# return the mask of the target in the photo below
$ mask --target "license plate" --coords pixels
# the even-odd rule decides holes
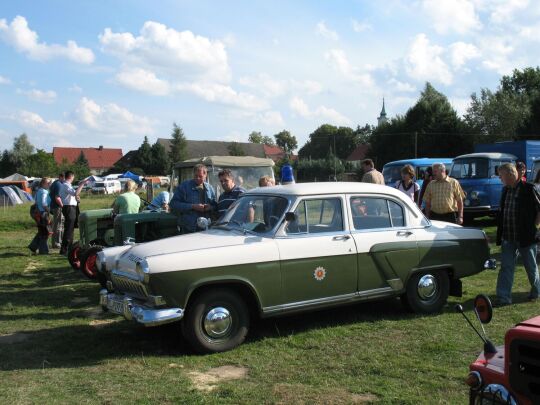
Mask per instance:
[[[123,301],[120,301],[109,299],[107,304],[107,308],[111,311],[118,314],[123,314],[124,312],[124,305]]]

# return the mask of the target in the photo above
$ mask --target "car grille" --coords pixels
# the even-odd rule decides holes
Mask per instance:
[[[143,299],[147,298],[148,294],[144,285],[140,281],[132,279],[123,275],[117,274],[113,271],[111,275],[111,280],[113,284],[115,291],[121,292],[134,297]]]
[[[534,403],[540,403],[540,342],[536,341],[519,339],[513,339],[510,345],[509,381],[512,390],[523,395],[528,398]]]

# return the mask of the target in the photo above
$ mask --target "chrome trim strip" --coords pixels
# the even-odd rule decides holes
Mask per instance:
[[[147,326],[156,326],[181,320],[184,314],[184,310],[180,308],[154,308],[141,304],[135,302],[133,298],[125,295],[110,293],[105,289],[99,291],[100,297],[100,304],[104,311],[108,311],[123,316],[128,320],[132,320]]]
[[[290,311],[305,308],[314,307],[319,305],[337,303],[343,303],[349,301],[363,300],[369,298],[375,298],[387,295],[395,291],[390,287],[381,288],[365,291],[352,293],[336,296],[315,299],[266,307],[262,308],[262,314],[272,314],[280,312]]]

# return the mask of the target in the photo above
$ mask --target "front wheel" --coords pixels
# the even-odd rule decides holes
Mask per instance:
[[[443,307],[446,303],[449,293],[449,281],[448,274],[444,271],[428,271],[414,274],[410,279],[406,288],[406,292],[401,298],[405,307],[416,313],[427,314],[440,312]]]
[[[80,269],[81,263],[80,257],[81,255],[81,249],[79,241],[76,241],[69,246],[67,255],[68,261],[73,269],[74,270],[78,271]]]
[[[97,277],[97,273],[98,273],[96,265],[97,257],[97,253],[101,251],[103,247],[98,245],[94,245],[87,249],[84,254],[81,258],[81,270],[83,274],[91,280],[95,280]]]
[[[195,298],[193,302],[189,304],[182,325],[183,335],[193,348],[199,353],[210,353],[221,352],[233,349],[244,341],[249,329],[249,313],[245,303],[238,294],[228,289],[220,288],[205,291]]]

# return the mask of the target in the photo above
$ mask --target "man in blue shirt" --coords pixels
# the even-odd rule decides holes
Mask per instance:
[[[49,216],[51,200],[49,194],[49,183],[50,185],[49,178],[45,177],[41,179],[39,187],[35,197],[37,213],[35,219],[37,226],[37,232],[35,236],[28,247],[33,252],[31,253],[36,254],[39,248],[39,255],[47,255],[49,252],[47,241],[49,236]]]
[[[183,233],[192,233],[197,231],[197,219],[200,217],[210,218],[212,211],[215,211],[217,207],[214,188],[207,182],[207,169],[205,165],[197,164],[193,170],[194,178],[183,182],[175,189],[173,197],[170,203],[171,211],[179,215],[179,222]]]
[[[224,191],[219,197],[217,206],[219,217],[221,217],[227,210],[231,204],[239,198],[242,194],[247,191],[243,188],[236,185],[234,181],[233,175],[230,169],[222,169],[218,174],[219,180],[222,187]]]
[[[63,235],[64,225],[64,219],[62,211],[62,207],[57,203],[56,198],[59,194],[60,189],[64,181],[64,174],[60,173],[57,180],[52,183],[49,189],[50,198],[51,198],[50,210],[50,214],[52,217],[52,225],[51,248],[60,248]]]

